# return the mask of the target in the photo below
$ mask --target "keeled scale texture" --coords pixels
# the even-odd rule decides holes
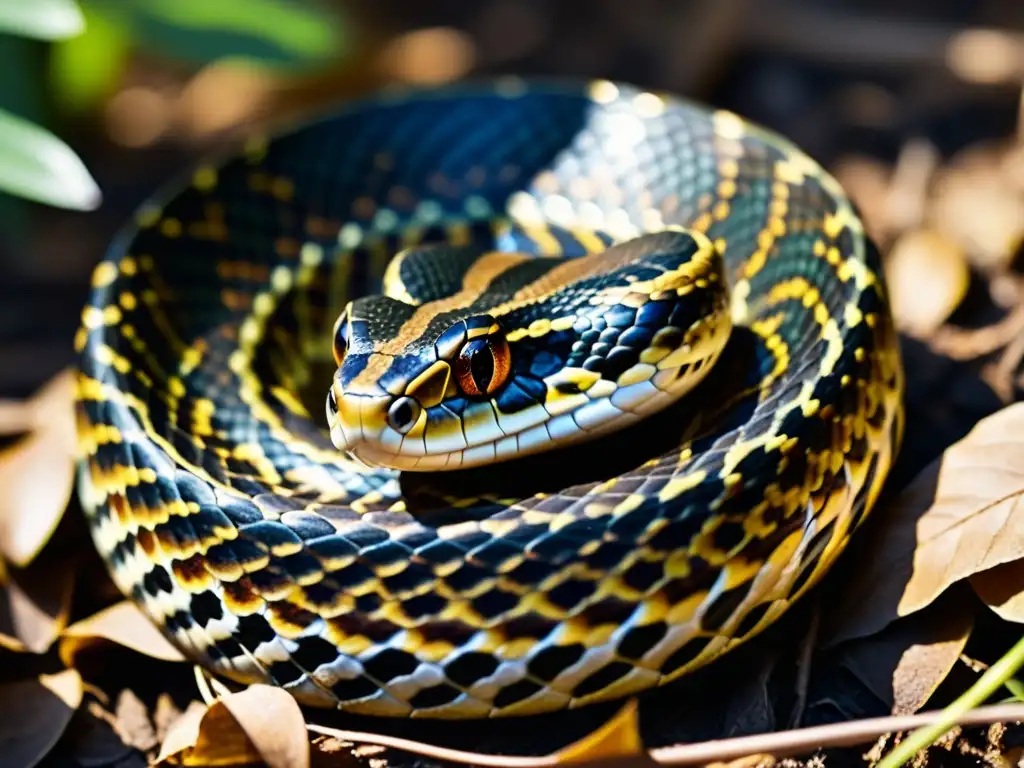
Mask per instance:
[[[96,544],[118,584],[190,655],[236,681],[281,684],[305,702],[373,714],[447,717],[500,716],[575,706],[660,684],[705,663],[770,623],[830,565],[877,495],[899,441],[901,372],[876,256],[837,184],[796,149],[730,115],[606,82],[566,86],[505,81],[367,101],[270,143],[254,141],[222,167],[201,167],[186,184],[145,207],[98,267],[78,337],[82,493]],[[303,361],[325,355],[330,326],[347,299],[377,290],[391,255],[405,243],[480,238],[502,248],[574,255],[594,230],[619,241],[672,223],[703,231],[723,251],[733,283],[733,317],[768,352],[750,378],[756,393],[693,433],[700,436],[614,479],[501,503],[487,519],[430,527],[405,511],[395,474],[364,470],[338,455],[293,395],[311,375]]]

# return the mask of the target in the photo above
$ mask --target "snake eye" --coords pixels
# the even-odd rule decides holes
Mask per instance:
[[[348,314],[347,310],[341,313],[338,319],[335,323],[333,336],[332,349],[334,358],[337,365],[340,366],[345,356],[348,345]]]
[[[463,345],[455,361],[454,368],[459,385],[465,394],[472,397],[477,397],[493,393],[503,385],[507,379],[511,368],[511,353],[505,337],[499,333],[472,340]]]

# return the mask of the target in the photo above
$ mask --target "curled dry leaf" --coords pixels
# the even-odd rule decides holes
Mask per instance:
[[[957,663],[973,629],[973,616],[961,605],[960,609],[944,616],[940,626],[931,628],[935,634],[929,633],[909,645],[900,658],[892,675],[893,700],[891,713],[895,715],[912,714],[924,706]]]
[[[263,763],[272,768],[308,768],[310,763],[308,738],[302,713],[294,698],[284,690],[265,685],[255,685],[243,691],[219,699],[205,711],[190,708],[172,727],[161,749],[158,761],[190,766],[218,765],[222,766]]]
[[[74,379],[66,373],[57,377],[31,401],[33,429],[25,438],[0,454],[0,553],[11,563],[22,568],[30,563],[46,543],[56,528],[70,500],[73,487],[76,433],[73,397]]]
[[[83,692],[81,679],[75,670],[66,670],[54,675],[43,675],[34,679],[0,685],[0,747],[0,767],[30,768],[46,756],[61,736],[81,702]]]
[[[1024,549],[1024,403],[1009,406],[980,421],[970,433],[919,474],[900,494],[873,513],[872,530],[866,530],[855,555],[865,564],[831,616],[837,617],[826,629],[827,644],[873,634],[896,619],[926,607],[954,583],[995,566],[1022,558]]]
[[[1024,559],[1002,564],[976,574],[971,577],[970,582],[978,597],[1004,620],[1020,623],[1024,623]]]
[[[178,758],[192,748],[197,741],[200,725],[209,708],[197,701],[192,701],[184,712],[172,722],[163,739],[157,759],[158,765],[173,760],[179,762]]]
[[[956,664],[973,628],[973,611],[964,601],[944,599],[915,614],[894,622],[880,632],[869,637],[856,639],[832,651],[838,656],[837,663],[849,672],[895,715],[911,714],[921,709]],[[834,690],[829,689],[826,694],[833,700],[838,699]]]
[[[891,249],[885,263],[886,278],[890,289],[894,317],[900,329],[918,338],[924,338],[931,334],[950,316],[966,295],[970,280],[970,275],[963,247],[949,236],[932,230],[915,230],[902,235]]]
[[[73,666],[76,655],[82,650],[99,642],[110,641],[157,659],[169,661],[185,661],[184,656],[157,629],[132,602],[123,601],[67,627],[62,634],[59,654],[66,665]]]
[[[640,734],[638,708],[635,700],[630,700],[616,715],[598,729],[576,742],[558,751],[554,756],[554,763],[588,763],[618,758],[629,758],[629,763],[638,765],[648,761],[639,758],[646,755]]]

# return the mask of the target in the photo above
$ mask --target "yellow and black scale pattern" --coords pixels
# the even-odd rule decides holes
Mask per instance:
[[[385,716],[496,717],[580,706],[660,685],[712,660],[770,624],[829,567],[873,504],[901,440],[903,376],[878,258],[838,183],[789,143],[732,115],[605,80],[578,85],[507,80],[377,96],[274,140],[251,140],[238,156],[207,166],[142,209],[99,264],[77,338],[80,489],[94,540],[116,583],[189,655],[228,679],[282,685],[305,703]],[[745,371],[747,396],[712,408],[707,387],[686,395],[705,416],[670,449],[614,477],[520,498],[490,500],[491,513],[435,525],[409,511],[397,470],[369,468],[336,448],[322,421],[303,408],[298,392],[315,385],[326,398],[331,381],[315,379],[310,361],[330,360],[335,320],[350,349],[333,381],[331,420],[342,423],[354,388],[367,391],[399,371],[388,396],[408,390],[415,371],[393,367],[406,345],[448,354],[468,336],[503,332],[513,355],[508,384],[488,404],[511,439],[469,459],[450,429],[423,433],[420,455],[443,453],[446,468],[544,449],[535,415],[570,391],[593,416],[546,429],[552,443],[646,407],[637,384],[662,393],[699,364],[683,355],[687,290],[704,299],[696,315],[715,316],[694,339],[715,339],[701,354],[709,369],[728,331],[754,338],[762,352]],[[382,292],[406,307],[391,327],[400,343],[384,355],[386,339],[364,350],[366,295]],[[491,328],[467,321],[452,344],[437,344],[438,300],[450,311],[503,306]],[[525,261],[498,252],[591,259],[585,269],[530,273]],[[380,453],[380,439],[337,428],[335,442]],[[414,248],[388,268],[397,252],[433,241],[448,244],[433,264]],[[507,321],[534,296],[544,301],[522,328]],[[446,382],[429,386],[434,401],[454,397]],[[708,293],[718,274],[732,291]],[[492,264],[460,257],[468,247]],[[515,417],[529,411],[532,434]],[[616,432],[601,437],[615,451]]]

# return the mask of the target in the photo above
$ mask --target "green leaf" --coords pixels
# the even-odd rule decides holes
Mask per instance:
[[[92,210],[98,207],[101,201],[100,189],[76,153],[61,140],[45,129],[0,109],[0,189],[16,195],[58,207],[82,210]]]
[[[306,2],[288,2],[284,0],[220,0],[213,2],[206,0],[141,0],[136,8],[154,20],[164,24],[193,32],[219,32],[246,37],[268,43],[283,53],[302,60],[327,58],[337,53],[340,47],[338,19]]]
[[[1012,700],[1024,702],[1024,683],[1015,678],[1011,678],[1004,683],[1004,686],[1009,690],[1012,695]]]
[[[124,69],[131,47],[131,31],[119,14],[101,13],[90,7],[83,7],[86,25],[84,34],[51,45],[49,76],[54,101],[62,110],[79,111],[91,108],[112,92]]]
[[[75,36],[81,33],[85,27],[83,15],[74,0],[0,0],[0,32],[46,40],[57,40]]]

